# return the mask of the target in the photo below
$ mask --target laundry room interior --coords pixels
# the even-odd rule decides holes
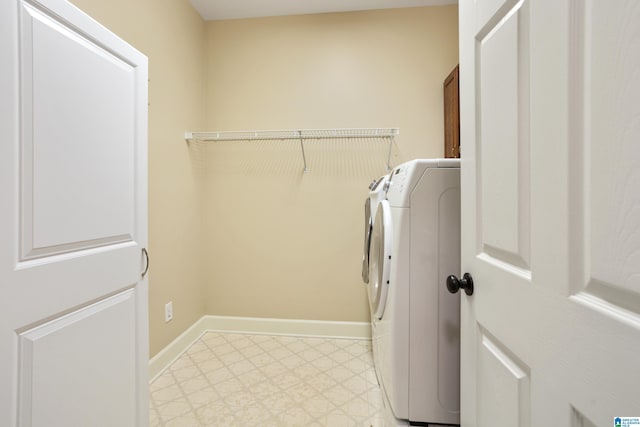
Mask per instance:
[[[410,0],[20,0],[0,2],[0,223],[0,426],[50,427],[205,427],[222,426],[389,427],[640,426],[637,357],[640,347],[640,120],[640,8],[636,1]]]
[[[391,151],[391,166],[410,159],[443,157],[443,81],[458,62],[457,5],[214,21],[205,21],[188,1],[119,1],[75,0],[75,4],[149,57],[149,251],[151,259],[149,303],[150,353],[152,357],[204,315],[359,322],[368,322],[369,313],[365,288],[361,278],[363,204],[370,181],[386,173],[388,140],[307,142],[308,172],[304,172],[299,144],[276,141],[186,142],[184,136],[187,131],[214,131],[345,128],[399,128]],[[165,324],[164,309],[166,302],[173,301],[173,320]]]
[[[163,356],[162,367],[191,341],[179,338],[205,317],[311,321],[307,331],[302,323],[297,330],[302,335],[316,335],[317,324],[343,323],[368,327],[370,317],[367,293],[362,277],[363,206],[371,181],[389,172],[388,168],[415,158],[444,158],[443,82],[458,63],[458,8],[456,2],[433,2],[435,6],[215,20],[205,20],[188,1],[73,0],[75,5],[149,57],[149,316],[150,358]],[[330,138],[304,141],[303,154],[299,140],[258,139],[230,141],[185,140],[186,132],[209,132],[354,128],[398,130],[393,138]],[[172,302],[172,320],[165,321],[165,305]],[[266,333],[282,331],[263,326]]]

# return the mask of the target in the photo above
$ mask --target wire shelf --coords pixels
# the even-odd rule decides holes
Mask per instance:
[[[333,139],[356,138],[376,138],[389,139],[389,149],[387,161],[387,170],[390,170],[390,162],[391,150],[395,136],[399,135],[399,128],[345,128],[339,129],[309,129],[287,130],[270,130],[236,131],[196,132],[185,132],[185,139],[188,141],[235,141],[258,140],[299,140],[304,164],[304,171],[307,172],[307,166],[306,157],[304,149],[304,141],[311,139]]]

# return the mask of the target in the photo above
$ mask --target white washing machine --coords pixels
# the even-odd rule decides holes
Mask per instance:
[[[386,425],[459,425],[459,393],[460,303],[459,296],[449,293],[446,287],[447,275],[460,273],[460,196],[459,159],[417,159],[398,166],[388,176],[386,199],[378,204],[373,223],[369,264],[369,283],[374,361],[384,400]]]

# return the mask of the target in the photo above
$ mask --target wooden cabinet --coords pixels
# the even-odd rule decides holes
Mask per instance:
[[[446,158],[460,158],[460,153],[459,147],[460,145],[460,130],[459,107],[459,66],[457,65],[447,77],[443,83],[444,95],[444,152]]]

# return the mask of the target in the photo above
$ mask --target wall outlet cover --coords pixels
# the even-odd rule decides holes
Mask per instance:
[[[169,301],[169,302],[165,304],[165,322],[168,322],[172,320],[173,318],[173,312],[172,301]]]

